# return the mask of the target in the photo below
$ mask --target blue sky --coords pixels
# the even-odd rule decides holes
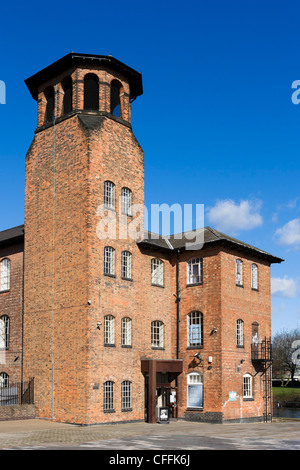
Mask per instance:
[[[63,3],[19,2],[1,4],[1,50],[0,79],[6,83],[6,105],[0,104],[0,146],[1,168],[0,203],[0,231],[24,222],[24,157],[33,137],[36,124],[36,107],[23,80],[71,51],[77,52],[112,55],[143,74],[144,94],[133,103],[133,130],[145,152],[145,193],[147,206],[157,203],[205,204],[205,223],[285,259],[284,264],[272,266],[272,314],[273,334],[284,328],[291,329],[300,325],[300,190],[299,186],[300,106],[292,103],[292,83],[300,78],[300,3],[295,1],[241,0],[214,1],[190,0],[183,2],[172,0],[93,2],[71,2],[67,0]]]

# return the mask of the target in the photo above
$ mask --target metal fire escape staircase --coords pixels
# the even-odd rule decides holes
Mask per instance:
[[[264,422],[272,421],[272,347],[271,338],[267,339],[266,336],[260,343],[256,343],[251,345],[251,359],[254,366],[257,371],[255,375],[260,374],[263,380],[264,394],[265,409],[264,414]]]

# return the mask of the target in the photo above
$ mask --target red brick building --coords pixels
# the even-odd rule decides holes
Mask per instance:
[[[34,377],[36,416],[64,422],[90,424],[144,420],[156,422],[160,410],[166,408],[170,417],[211,422],[262,420],[270,411],[270,339],[271,333],[270,266],[283,260],[207,227],[194,233],[203,237],[203,246],[186,247],[190,234],[184,233],[179,236],[159,237],[144,231],[144,153],[131,128],[131,102],[143,93],[141,74],[111,57],[71,53],[26,80],[28,88],[38,107],[37,127],[34,138],[26,156],[25,225],[0,233],[0,315],[1,351],[5,353],[0,372],[2,384]]]

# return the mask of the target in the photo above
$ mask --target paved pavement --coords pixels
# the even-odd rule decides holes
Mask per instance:
[[[171,422],[167,424],[153,424],[141,423],[88,426],[80,426],[37,419],[10,421],[0,422],[0,450],[9,450],[107,450],[130,451],[135,450],[166,451],[219,450],[300,450],[300,421],[293,420],[277,421],[270,423],[223,424],[194,423],[185,421]]]

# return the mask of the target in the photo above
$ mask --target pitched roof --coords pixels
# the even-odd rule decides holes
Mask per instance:
[[[0,232],[0,247],[10,245],[21,242],[24,238],[24,225],[21,225],[16,227],[5,230]]]
[[[171,252],[188,249],[192,251],[198,250],[204,247],[215,245],[220,245],[230,247],[237,250],[246,252],[263,258],[267,260],[271,263],[280,263],[284,260],[256,247],[241,241],[209,227],[205,227],[200,229],[190,231],[177,234],[166,237],[150,232],[145,232],[145,238],[138,243],[140,246],[159,249]]]

